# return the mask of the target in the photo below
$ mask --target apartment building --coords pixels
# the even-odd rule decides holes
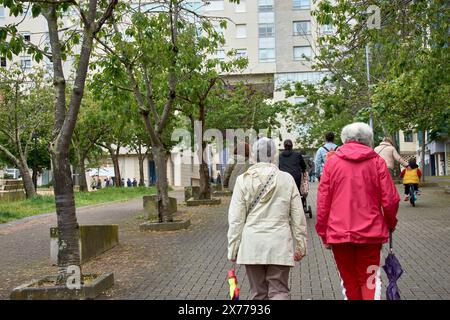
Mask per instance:
[[[40,48],[50,46],[47,23],[44,17],[40,15],[33,19],[31,12],[31,7],[24,10],[24,13],[16,17],[9,15],[9,9],[0,5],[0,26],[15,24],[19,32],[23,36],[24,40],[32,43]],[[12,61],[3,56],[0,55],[0,67],[9,68],[14,64],[18,65],[25,72],[32,72],[33,68],[36,67],[46,68],[50,72],[52,72],[52,62],[46,57],[39,63],[33,60],[33,57],[25,51],[23,51],[18,55],[14,55]],[[63,69],[66,76],[71,76],[73,59],[72,57],[68,57],[68,59],[63,62]],[[67,12],[63,20],[65,24],[70,24],[70,12]]]
[[[323,76],[323,72],[316,72],[311,70],[311,62],[306,58],[313,58],[316,50],[316,40],[319,32],[333,32],[328,26],[318,26],[311,14],[313,7],[313,0],[241,0],[239,4],[231,3],[227,0],[212,0],[208,1],[192,0],[184,3],[200,14],[212,17],[224,18],[228,21],[226,29],[221,30],[217,21],[217,30],[223,33],[226,41],[225,45],[216,53],[219,58],[225,58],[225,52],[232,49],[237,51],[238,55],[246,56],[250,62],[242,74],[228,74],[229,79],[243,80],[258,86],[267,92],[269,98],[274,102],[285,99],[284,91],[278,91],[279,87],[287,82],[304,81],[315,82]],[[171,169],[174,185],[188,185],[198,178],[197,164],[184,164],[186,157],[193,160],[195,156],[184,154],[184,158],[179,149],[174,149],[172,154]],[[46,22],[43,17],[33,18],[29,14],[19,26],[19,30],[23,33],[26,40],[38,44],[48,43],[48,35]],[[220,163],[227,160],[227,155],[211,153],[211,175],[216,176]],[[31,70],[36,63],[30,56],[25,54],[13,58],[13,62],[17,62],[26,70]],[[9,24],[19,19],[14,17],[9,17],[8,9],[0,7],[0,25]],[[280,130],[282,140],[289,138],[295,140],[297,135],[296,130],[289,132],[283,126]],[[51,70],[51,62],[45,58],[42,64]],[[11,62],[2,57],[2,66],[8,67]],[[290,102],[299,102],[303,97],[291,97]],[[70,71],[70,60],[65,64],[66,74]],[[130,157],[123,157],[123,161],[132,161]],[[151,168],[154,166],[149,158],[149,165],[145,167]],[[123,164],[124,168],[131,167],[127,164]],[[182,165],[173,165],[178,163]]]
[[[279,89],[283,84],[300,81],[315,82],[321,79],[325,73],[311,70],[312,62],[307,59],[313,59],[317,50],[317,38],[321,32],[330,33],[334,32],[330,26],[319,26],[311,14],[313,7],[313,0],[285,0],[281,1],[269,0],[241,0],[239,4],[231,3],[227,0],[212,0],[206,5],[199,1],[192,1],[194,7],[202,14],[213,17],[222,17],[228,20],[227,30],[222,30],[226,43],[222,50],[218,52],[218,56],[224,56],[224,52],[232,49],[237,51],[239,55],[247,56],[249,62],[248,66],[240,75],[230,75],[228,77],[246,81],[250,83],[263,85],[265,90],[269,90],[269,95],[273,102],[285,100],[285,93]],[[290,132],[284,126],[280,129],[281,139],[289,138],[295,140],[298,134],[295,130]],[[290,97],[289,102],[300,102],[303,97]]]
[[[431,141],[428,131],[425,136],[424,172],[425,175],[430,176],[440,176],[449,175],[450,171],[450,138],[442,138]],[[397,143],[399,147],[400,154],[406,161],[412,158],[416,158],[418,164],[420,165],[422,160],[422,138],[421,134],[413,131],[404,132],[400,130],[396,137]]]
[[[327,73],[311,70],[312,62],[307,59],[313,59],[317,50],[317,37],[322,33],[333,34],[333,27],[318,25],[311,13],[314,7],[313,0],[241,0],[239,4],[231,3],[227,0],[211,0],[207,1],[193,0],[184,2],[191,9],[200,14],[212,17],[224,18],[228,21],[226,29],[221,30],[217,21],[216,29],[223,33],[226,41],[224,46],[216,52],[218,57],[225,59],[225,52],[234,49],[240,55],[248,57],[249,63],[243,73],[226,75],[231,79],[242,80],[257,85],[267,92],[270,99],[275,102],[285,99],[285,93],[279,89],[283,84],[300,81],[307,82],[317,82]],[[198,166],[195,162],[196,155],[190,153],[174,147],[171,159],[167,160],[171,185],[182,186],[194,184],[198,181]],[[24,35],[25,40],[37,44],[48,43],[47,23],[43,17],[34,18],[28,13],[18,27]],[[417,139],[415,134],[400,132],[398,138],[401,153],[406,159],[418,154]],[[123,177],[138,177],[138,158],[128,150],[119,160]],[[223,168],[222,164],[227,161],[228,155],[211,148],[208,153],[210,157],[210,176],[215,177]],[[23,53],[12,60],[27,70],[31,70],[36,64],[29,55]],[[145,165],[146,180],[150,183],[155,182],[154,163],[149,157]],[[10,24],[19,18],[10,17],[7,9],[0,6],[0,25]],[[298,134],[297,130],[288,131],[284,125],[280,130],[281,140],[289,138],[295,141]],[[0,66],[7,67],[12,63],[2,56]],[[45,58],[41,64],[51,70],[51,62]],[[71,60],[65,63],[66,74],[70,74]],[[289,102],[301,102],[303,97],[290,97]],[[443,156],[439,155],[438,164]],[[299,130],[303,124],[298,124]]]

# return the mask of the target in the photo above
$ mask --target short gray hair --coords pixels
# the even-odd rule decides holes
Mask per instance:
[[[253,144],[252,151],[254,159],[257,162],[269,162],[267,163],[273,162],[274,159],[277,152],[276,146],[273,140],[269,138],[265,137],[261,137],[263,138],[260,138]]]
[[[348,143],[346,142],[353,141],[358,142],[371,147],[373,146],[373,131],[371,127],[365,123],[360,122],[356,122],[348,125],[343,128],[341,134],[341,139],[343,143]]]

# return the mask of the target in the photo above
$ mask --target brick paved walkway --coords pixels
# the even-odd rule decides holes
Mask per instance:
[[[230,265],[226,258],[227,209],[229,198],[223,198],[222,206],[189,208],[180,205],[181,216],[190,217],[193,225],[187,230],[163,233],[142,233],[137,230],[140,222],[136,200],[130,205],[123,204],[122,209],[111,210],[122,214],[116,214],[113,220],[120,225],[120,245],[82,267],[85,272],[114,271],[117,284],[100,299],[226,299],[227,286],[226,273]],[[424,188],[416,208],[410,207],[409,203],[402,201],[399,216],[400,223],[396,232],[395,243],[396,252],[405,270],[399,284],[404,299],[450,299],[450,197],[443,192],[441,188]],[[309,235],[309,255],[291,271],[292,299],[342,299],[340,283],[330,251],[323,249],[314,230],[314,218],[308,219]],[[40,260],[36,258],[34,265],[26,264],[16,273],[6,275],[4,271],[0,276],[0,298],[6,298],[7,291],[32,277],[56,271],[48,265],[48,235],[35,234],[46,247],[47,253]],[[0,228],[0,268],[5,268],[19,270],[20,260],[9,265],[5,264],[3,243],[16,234],[12,231],[3,235]],[[248,285],[243,268],[238,268],[238,278],[241,284],[241,298],[245,299],[248,295]],[[26,251],[21,253],[17,245],[8,249],[10,254],[26,255]],[[314,190],[308,199],[314,211],[315,194]],[[109,216],[104,211],[96,220],[101,221]],[[34,227],[29,227],[28,232],[33,234]],[[30,252],[43,249],[27,248]]]

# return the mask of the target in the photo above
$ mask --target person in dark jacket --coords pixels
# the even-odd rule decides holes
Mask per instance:
[[[284,141],[284,151],[280,154],[279,159],[279,169],[292,175],[295,181],[297,187],[300,192],[301,179],[302,174],[306,169],[306,165],[304,160],[300,153],[293,151],[293,145],[292,140],[288,139]],[[306,198],[302,197],[302,203],[305,205]]]

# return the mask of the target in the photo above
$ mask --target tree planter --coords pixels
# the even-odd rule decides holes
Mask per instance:
[[[221,203],[221,199],[213,199],[215,198],[207,199],[198,199],[190,198],[190,199],[186,201],[187,206],[192,206],[211,205],[220,205]]]
[[[185,187],[184,190],[185,201],[187,201],[192,198],[197,199],[199,198],[200,192],[200,187],[198,186],[188,186],[190,187]]]
[[[232,195],[232,191],[231,191],[227,189],[224,189],[220,191],[215,191],[213,192],[213,196],[222,197],[227,197]]]
[[[84,263],[93,258],[103,253],[117,245],[119,242],[119,238],[118,225],[80,225],[80,236],[79,243],[81,263]],[[50,247],[51,258],[52,264],[57,265],[58,245],[58,228],[51,228],[50,231],[51,242]]]
[[[222,184],[211,184],[211,189],[213,192],[216,191],[222,191],[223,189],[223,188]]]
[[[90,281],[86,281],[82,284],[80,289],[70,289],[66,286],[56,286],[51,284],[56,281],[56,276],[48,276],[39,280],[35,280],[14,289],[10,296],[10,300],[78,300],[93,299],[100,295],[100,294],[114,285],[114,277],[113,273],[105,273],[107,274],[95,275],[83,275],[83,279],[91,279]]]
[[[23,200],[26,198],[26,195],[24,191],[22,190],[17,191],[13,190],[9,191],[0,191],[0,202],[11,202]]]
[[[190,219],[186,219],[188,220],[176,220],[172,222],[145,222],[141,224],[140,225],[140,230],[143,231],[174,231],[179,230],[186,229],[190,226],[191,222]]]
[[[143,203],[144,211],[146,219],[151,220],[155,220],[159,219],[158,212],[157,196],[156,195],[153,195],[149,196],[144,196],[143,199]],[[178,211],[177,210],[177,199],[172,197],[169,197],[169,214],[173,214]]]

